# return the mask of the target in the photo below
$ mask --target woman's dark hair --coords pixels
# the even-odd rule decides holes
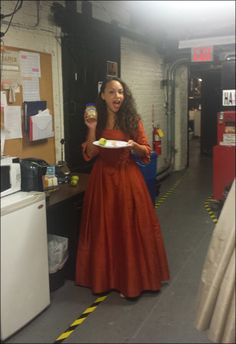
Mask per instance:
[[[128,134],[132,137],[133,136],[139,120],[141,116],[137,113],[135,101],[131,92],[129,88],[126,83],[119,78],[115,77],[109,77],[102,83],[101,88],[96,101],[96,106],[98,114],[97,133],[97,137],[100,137],[101,133],[105,129],[107,120],[107,110],[105,101],[101,98],[101,94],[103,93],[105,89],[107,84],[112,81],[118,81],[122,85],[124,92],[124,100],[119,110],[116,115],[115,129],[119,129]]]

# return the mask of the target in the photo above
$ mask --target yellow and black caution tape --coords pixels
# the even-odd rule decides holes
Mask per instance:
[[[210,197],[208,197],[204,203],[204,206],[206,210],[210,216],[213,222],[216,223],[218,222],[218,220],[215,214],[212,210],[210,206],[210,202],[211,202],[214,200]]]
[[[58,336],[54,343],[60,343],[62,342],[70,336],[78,326],[82,324],[91,313],[96,309],[99,304],[105,300],[108,296],[108,294],[97,298],[94,303],[89,306],[68,328],[61,334]]]
[[[171,195],[180,183],[183,177],[179,179],[173,186],[174,187],[172,187],[162,196],[161,194],[157,199],[155,203],[155,208],[157,208],[163,204],[166,199]]]

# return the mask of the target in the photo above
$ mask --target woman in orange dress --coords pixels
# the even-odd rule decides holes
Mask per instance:
[[[77,255],[75,281],[77,285],[88,287],[96,294],[103,293],[113,290],[128,298],[138,297],[144,291],[157,291],[161,290],[162,282],[169,281],[169,273],[168,264],[159,222],[148,190],[143,176],[132,156],[134,152],[144,162],[148,163],[150,159],[151,148],[146,137],[141,119],[137,113],[134,99],[127,85],[118,78],[110,78],[103,82],[98,97],[96,105],[97,113],[97,120],[89,120],[85,112],[84,119],[88,128],[87,141],[82,145],[85,160],[90,160],[96,156],[95,162],[89,178],[88,186],[84,198]],[[114,147],[114,149],[94,145],[93,142],[102,138],[109,140],[128,141],[127,147]]]

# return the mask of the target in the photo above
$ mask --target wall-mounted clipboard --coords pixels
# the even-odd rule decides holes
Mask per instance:
[[[56,164],[55,145],[55,141],[54,137],[49,138],[45,140],[38,141],[32,142],[29,141],[27,132],[25,132],[24,127],[24,117],[22,118],[23,138],[21,139],[13,139],[5,141],[4,155],[16,156],[22,158],[30,157],[34,157],[42,159],[46,161],[50,164]],[[53,104],[52,69],[52,59],[51,54],[39,52],[37,51],[26,49],[4,46],[4,49],[8,51],[20,51],[22,50],[31,52],[35,52],[40,54],[40,60],[41,76],[39,79],[40,97],[40,101],[46,101],[47,107],[52,115],[52,117],[54,113]],[[22,107],[22,114],[24,114],[24,104],[23,100],[22,87],[20,87],[20,93],[16,93],[16,99],[13,105],[18,105]]]

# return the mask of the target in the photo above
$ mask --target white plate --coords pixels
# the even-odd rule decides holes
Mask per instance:
[[[112,140],[106,140],[106,144],[104,145],[99,144],[99,141],[94,141],[93,144],[100,147],[104,148],[108,148],[115,149],[120,148],[129,147],[129,146],[128,142],[124,141]]]

